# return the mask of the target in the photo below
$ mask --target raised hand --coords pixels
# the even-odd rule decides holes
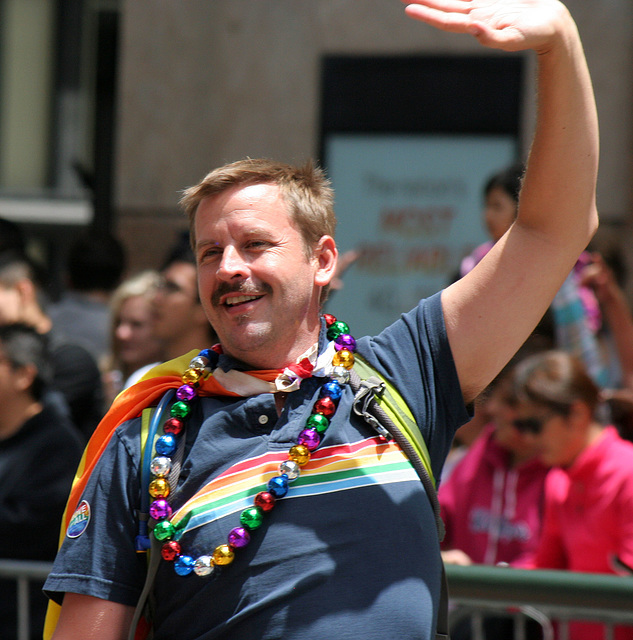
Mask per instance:
[[[405,10],[407,15],[444,31],[474,35],[483,46],[510,51],[533,49],[540,53],[546,52],[555,45],[557,38],[562,37],[566,29],[576,29],[567,8],[557,0],[414,0],[402,0],[407,6]]]

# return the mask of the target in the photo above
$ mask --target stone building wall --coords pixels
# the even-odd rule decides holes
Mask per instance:
[[[176,230],[187,226],[177,208],[178,192],[219,164],[246,156],[268,156],[295,163],[317,154],[319,106],[319,64],[323,54],[489,54],[469,37],[442,33],[407,18],[399,0],[123,0],[122,9],[121,68],[116,174],[116,200],[119,228],[134,256],[133,267],[157,266]],[[594,80],[601,123],[602,146],[598,201],[604,223],[599,240],[615,238],[627,253],[633,252],[629,224],[633,207],[633,3],[629,0],[570,0],[566,3],[577,20]],[[532,83],[528,82],[523,139],[529,140],[534,110]]]

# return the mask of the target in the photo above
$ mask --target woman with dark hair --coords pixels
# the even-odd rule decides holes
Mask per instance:
[[[580,362],[565,352],[551,351],[529,357],[516,367],[513,381],[517,415],[513,425],[533,438],[543,462],[554,467],[547,476],[545,494],[545,513],[540,543],[531,567],[562,569],[593,573],[631,574],[633,565],[633,444],[622,439],[614,427],[602,425],[596,416],[600,400],[600,391]],[[591,640],[604,637],[604,628],[599,623],[570,623],[570,640]],[[615,636],[616,640],[633,639],[633,627],[618,627]]]
[[[483,218],[490,240],[480,245],[469,255],[463,259],[460,268],[460,278],[471,270],[506,232],[511,226],[516,218],[518,210],[519,194],[525,166],[521,163],[517,163],[498,172],[489,177],[484,187],[483,192],[484,201]]]
[[[82,444],[76,429],[50,400],[51,396],[48,387],[53,373],[46,346],[46,338],[26,324],[12,323],[0,326],[0,535],[3,542],[0,554],[4,559],[21,560],[52,561],[57,551],[59,525],[73,477],[82,453]],[[0,636],[7,640],[18,637],[17,601],[17,585],[15,580],[3,579],[0,583]],[[42,582],[31,581],[29,591],[30,640],[41,638],[47,602],[41,591]]]

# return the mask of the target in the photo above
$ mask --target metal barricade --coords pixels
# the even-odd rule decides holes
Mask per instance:
[[[18,606],[17,615],[17,640],[28,640],[30,632],[29,597],[29,583],[35,580],[43,582],[51,571],[53,563],[35,561],[19,560],[12,560],[0,559],[0,578],[6,579],[15,580],[17,584],[17,602]]]
[[[483,637],[481,626],[482,618],[487,614],[504,614],[515,618],[515,640],[522,638],[521,620],[532,619],[537,621],[543,630],[543,638],[550,638],[552,633],[551,622],[557,623],[559,640],[567,640],[569,621],[591,621],[604,623],[606,631],[605,640],[612,640],[614,625],[621,624],[633,625],[633,577],[548,570],[526,570],[476,565],[465,567],[454,565],[446,565],[451,607],[451,625],[467,614],[472,617],[473,640]]]
[[[474,640],[481,631],[481,618],[487,613],[504,613],[517,620],[515,640],[522,640],[520,618],[535,620],[543,627],[545,640],[552,638],[550,621],[557,621],[559,628],[559,640],[566,640],[568,622],[574,620],[598,621],[606,624],[607,640],[613,637],[613,626],[617,624],[633,624],[633,577],[560,571],[526,570],[475,565],[467,567],[446,565],[450,599],[453,609],[451,623],[463,615],[472,615],[474,622]],[[29,581],[44,581],[52,568],[52,563],[32,561],[0,560],[0,578],[16,580],[17,585],[18,607],[18,640],[28,640],[30,624],[29,613]]]

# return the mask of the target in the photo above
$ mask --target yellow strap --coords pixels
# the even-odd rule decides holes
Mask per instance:
[[[429,452],[423,436],[408,406],[394,385],[380,374],[377,370],[370,365],[355,353],[354,368],[361,379],[365,380],[372,376],[378,377],[385,385],[385,392],[376,398],[377,403],[400,429],[409,441],[420,458],[435,486],[436,482],[432,472]]]
[[[144,458],[144,454],[145,448],[147,442],[151,417],[155,408],[156,407],[148,407],[142,411],[141,418],[141,431],[140,435],[141,439],[141,448],[140,455],[141,465]]]

